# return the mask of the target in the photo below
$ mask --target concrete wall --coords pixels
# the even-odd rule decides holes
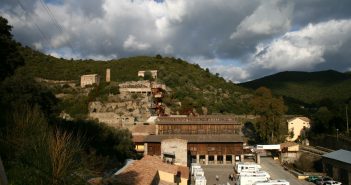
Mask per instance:
[[[288,163],[293,163],[299,159],[301,155],[301,153],[299,152],[288,152],[284,153],[281,153],[280,159],[281,157],[281,163],[287,162]]]
[[[89,113],[89,117],[93,119],[98,119],[99,122],[105,123],[110,126],[114,127],[129,126],[134,125],[134,117],[131,117],[121,116],[116,113],[112,112],[106,112],[102,113]]]
[[[182,139],[166,139],[162,141],[161,142],[161,155],[163,155],[163,153],[171,153],[175,154],[175,163],[178,164],[187,166],[187,141]]]
[[[162,181],[168,182],[170,183],[174,183],[175,181],[175,175],[170,173],[158,170],[158,178]],[[183,178],[181,178],[181,183],[180,181],[179,185],[187,185],[187,179]]]

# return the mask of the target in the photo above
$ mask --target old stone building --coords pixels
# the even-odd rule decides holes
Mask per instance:
[[[155,70],[148,70],[144,71],[138,71],[138,77],[144,77],[146,72],[150,72],[152,77],[155,79],[157,79],[157,72],[159,71]]]
[[[88,85],[91,85],[95,84],[99,85],[100,81],[100,76],[97,74],[90,74],[86,75],[83,75],[82,74],[80,83],[81,87],[84,87]]]
[[[196,162],[206,164],[232,164],[243,159],[243,138],[240,136],[241,124],[235,116],[225,116],[217,115],[215,116],[180,117],[159,117],[156,123],[156,134],[146,136],[144,140],[144,155],[157,155],[163,158],[172,159],[173,157],[174,162],[185,163]]]

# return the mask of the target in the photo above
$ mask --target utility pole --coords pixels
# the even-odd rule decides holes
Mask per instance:
[[[349,129],[348,116],[348,104],[346,104],[345,108],[346,106],[346,125],[347,123],[346,127],[347,125],[347,131],[346,129],[348,136],[349,134]]]

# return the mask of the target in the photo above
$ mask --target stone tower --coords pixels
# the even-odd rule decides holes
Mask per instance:
[[[106,71],[106,82],[110,82],[110,68],[107,68]]]

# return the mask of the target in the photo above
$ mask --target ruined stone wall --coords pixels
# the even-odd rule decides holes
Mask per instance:
[[[150,102],[149,97],[145,95],[145,96],[141,95],[134,99],[129,95],[122,95],[122,94],[115,98],[119,100],[118,102],[105,102],[95,101],[89,103],[89,118],[93,119],[97,119],[101,122],[107,123],[112,126],[118,126],[129,127],[133,125],[137,122],[144,122],[151,116],[150,107]]]

